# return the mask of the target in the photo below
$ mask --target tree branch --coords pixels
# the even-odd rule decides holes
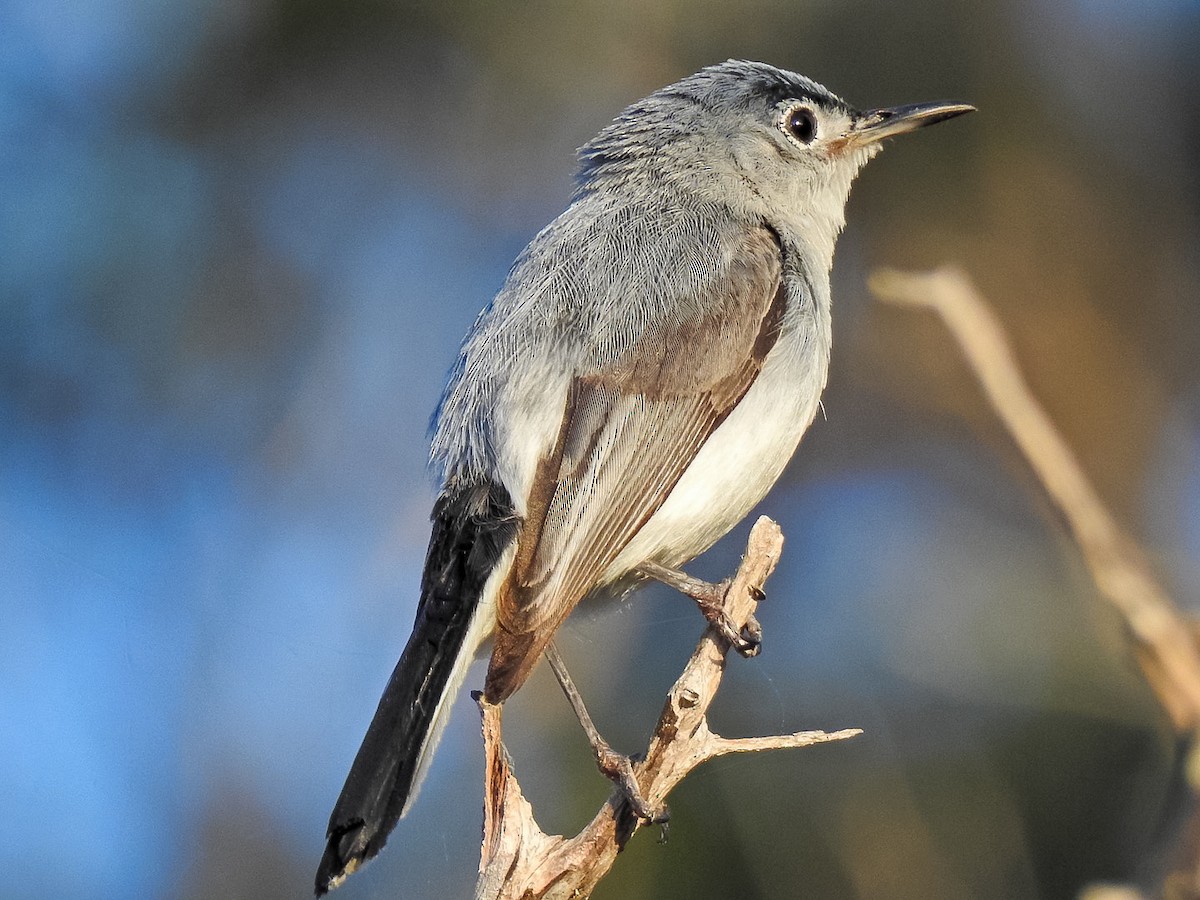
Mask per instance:
[[[613,864],[618,853],[641,825],[617,789],[588,825],[576,837],[548,836],[540,830],[522,793],[501,740],[501,707],[486,704],[479,698],[485,747],[485,811],[483,844],[475,900],[551,900],[587,897]],[[730,739],[712,733],[706,715],[720,685],[730,645],[717,626],[709,625],[684,670],[671,689],[644,756],[633,763],[633,772],[643,797],[652,809],[662,806],[667,795],[690,771],[710,759],[732,753],[801,747],[852,737],[862,732],[858,728],[832,732],[812,731],[767,737]],[[779,560],[784,538],[777,524],[764,516],[754,525],[741,566],[723,593],[723,611],[739,628],[751,619],[762,595],[762,587]]]
[[[1093,489],[1073,455],[1025,384],[998,322],[966,276],[956,269],[944,268],[924,275],[880,269],[870,280],[870,287],[880,298],[900,306],[929,308],[941,316],[983,387],[991,404],[1067,522],[1099,592],[1120,612],[1138,646],[1138,656],[1148,681],[1180,733],[1193,732],[1200,723],[1200,652],[1193,637],[1193,626],[1180,612],[1157,581],[1137,544],[1122,532]]]
[[[1196,737],[1200,730],[1200,653],[1195,622],[1179,610],[1155,578],[1140,547],[1122,531],[1095,492],[1072,453],[1024,382],[999,322],[964,273],[951,267],[927,273],[905,273],[892,270],[876,271],[868,285],[879,298],[899,306],[931,309],[942,318],[983,388],[991,404],[1066,521],[1099,592],[1123,616],[1145,677],[1179,734],[1190,741],[1187,766],[1194,795],[1197,789],[1195,772],[1200,770]],[[1200,898],[1200,850],[1188,846],[1179,853],[1186,858],[1182,870],[1168,877],[1172,896]],[[1136,898],[1138,893],[1127,887],[1097,885],[1084,896]]]

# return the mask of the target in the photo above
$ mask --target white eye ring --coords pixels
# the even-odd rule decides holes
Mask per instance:
[[[790,139],[801,145],[811,144],[817,137],[818,125],[815,113],[809,106],[798,104],[786,109],[780,119],[779,127]]]

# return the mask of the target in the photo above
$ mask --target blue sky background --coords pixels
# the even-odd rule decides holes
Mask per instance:
[[[1197,168],[1197,8],[1194,3],[965,3],[758,4],[743,16],[716,4],[533,5],[505,12],[486,4],[434,5],[92,1],[67,6],[13,0],[0,8],[0,761],[0,898],[293,897],[306,895],[332,803],[412,620],[433,487],[424,466],[426,425],[460,337],[526,240],[566,203],[574,149],[633,99],[708,62],[744,55],[803,70],[864,107],[944,96],[976,102],[979,115],[913,139],[871,165],[855,192],[835,274],[836,355],[826,412],[764,510],[783,523],[789,544],[763,613],[767,653],[733,669],[715,716],[730,734],[858,725],[868,733],[856,746],[712,765],[679,792],[672,843],[634,842],[604,896],[636,897],[732,884],[749,896],[910,897],[1065,896],[1093,877],[1135,877],[1169,841],[1174,747],[1112,616],[1099,604],[1072,549],[936,324],[872,306],[863,285],[870,267],[964,263],[994,301],[1051,412],[1183,604],[1200,589],[1200,479]],[[621,747],[636,749],[699,629],[694,612],[663,592],[645,602],[580,618],[562,642],[602,726]],[[422,799],[382,857],[344,888],[345,897],[445,897],[468,891],[478,850],[480,766],[476,719],[463,699]],[[567,712],[543,673],[513,703],[510,746],[548,827],[572,828],[605,796]],[[696,567],[714,577],[732,567],[745,526]],[[768,838],[792,822],[786,853]],[[757,818],[741,793],[766,803]]]

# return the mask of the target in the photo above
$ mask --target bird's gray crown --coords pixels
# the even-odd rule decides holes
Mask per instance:
[[[715,112],[744,108],[751,104],[764,104],[769,110],[781,101],[789,99],[807,100],[826,108],[850,109],[842,99],[807,77],[760,62],[732,59],[723,63],[703,68],[698,72],[658,91],[652,96],[665,95],[696,103]]]

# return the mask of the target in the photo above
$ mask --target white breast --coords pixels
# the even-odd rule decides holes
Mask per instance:
[[[605,573],[604,582],[616,581],[649,558],[669,566],[678,566],[707,549],[745,517],[777,481],[815,415],[827,376],[830,344],[828,305],[811,299],[807,303],[793,302],[779,339],[764,363],[764,368],[741,402],[705,443],[670,495]]]

